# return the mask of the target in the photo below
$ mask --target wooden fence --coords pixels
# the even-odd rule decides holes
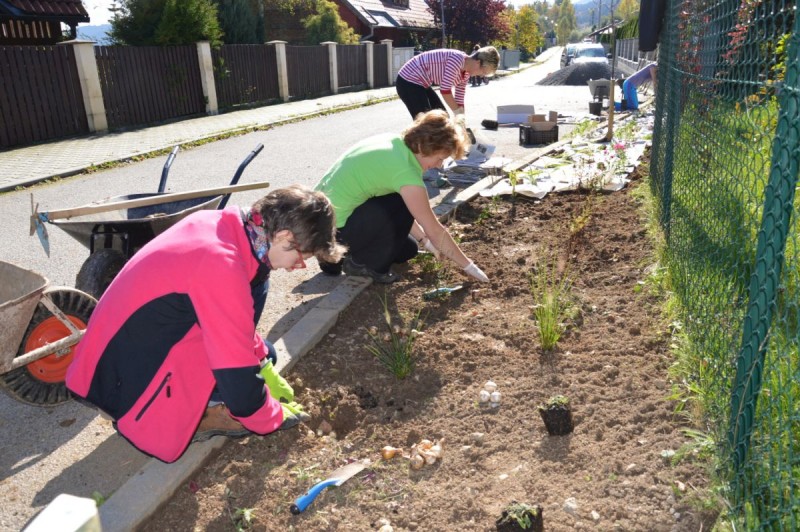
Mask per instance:
[[[212,50],[207,43],[184,46],[155,47],[93,46],[89,43],[75,41],[54,46],[0,46],[0,149],[66,137],[147,125],[247,106],[320,96],[338,92],[339,88],[385,87],[391,84],[387,71],[390,44],[371,45],[336,45],[336,54],[331,54],[329,45],[313,46],[289,46],[279,41],[262,45],[226,45]],[[368,68],[369,46],[373,49],[372,72]],[[332,80],[332,68],[337,78]]]
[[[302,99],[330,94],[331,90],[328,50],[326,46],[286,46],[286,55],[289,90],[290,99]]]
[[[116,128],[136,124],[145,124],[205,113],[205,104],[197,57],[196,46],[184,46],[157,47],[97,46],[95,52],[109,127]]]
[[[73,51],[71,47],[55,46],[0,46],[0,147],[35,143],[55,138],[89,133],[87,118]]]
[[[275,46],[249,45],[226,45],[212,50],[215,85],[220,109],[225,110],[244,105],[252,105],[277,101],[280,97],[276,59]]]
[[[337,48],[337,66],[338,84],[340,88],[364,85],[368,84],[366,63],[367,57],[367,50],[365,46],[359,45],[339,45]]]

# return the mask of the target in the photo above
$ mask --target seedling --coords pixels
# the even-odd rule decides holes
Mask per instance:
[[[526,530],[539,531],[543,530],[542,510],[541,506],[511,501],[513,502],[503,509],[501,517],[496,522],[496,526],[498,530]]]
[[[372,344],[366,347],[397,379],[403,379],[412,373],[415,365],[413,350],[414,343],[421,327],[420,311],[415,314],[407,327],[393,323],[388,306],[388,294],[380,298],[383,308],[383,318],[389,332],[381,336],[374,326],[367,330]]]

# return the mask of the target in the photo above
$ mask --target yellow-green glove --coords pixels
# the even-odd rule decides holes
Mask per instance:
[[[300,404],[292,401],[288,403],[282,403],[283,417],[283,422],[279,429],[280,430],[287,429],[292,427],[303,421],[307,421],[312,417],[307,413],[306,413]]]
[[[286,403],[294,401],[294,393],[293,389],[288,383],[275,369],[271,360],[268,360],[259,373],[265,382],[269,390],[271,396],[282,403]]]

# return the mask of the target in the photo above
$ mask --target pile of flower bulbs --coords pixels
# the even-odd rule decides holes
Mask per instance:
[[[493,408],[499,407],[501,400],[501,394],[498,390],[497,384],[491,380],[488,380],[484,385],[483,389],[479,393],[479,403],[485,406],[487,405]]]
[[[432,465],[442,458],[442,450],[443,438],[435,441],[424,439],[417,444],[412,445],[408,454],[404,454],[402,448],[397,448],[389,446],[382,448],[381,452],[382,456],[385,460],[389,460],[398,454],[408,458],[411,469],[417,470],[426,465]]]

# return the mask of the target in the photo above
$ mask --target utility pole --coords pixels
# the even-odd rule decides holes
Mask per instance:
[[[441,0],[441,11],[442,33],[442,48],[446,48],[446,36],[445,27],[444,6],[444,0]]]

